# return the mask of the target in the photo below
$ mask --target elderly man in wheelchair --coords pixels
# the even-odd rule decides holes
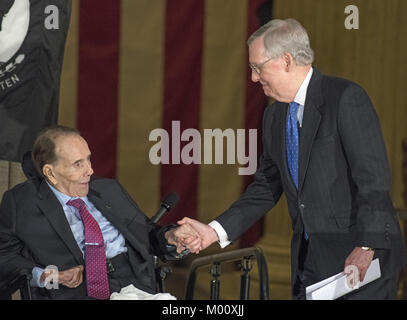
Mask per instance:
[[[156,259],[169,260],[179,259],[187,247],[193,251],[200,247],[200,239],[196,232],[186,226],[178,227],[174,225],[162,227],[150,220],[140,209],[136,203],[119,183],[112,179],[97,179],[92,177],[93,172],[90,159],[91,153],[86,142],[75,129],[59,126],[55,126],[46,129],[38,136],[33,146],[31,157],[23,161],[23,169],[28,178],[25,182],[16,186],[4,194],[0,208],[0,282],[22,273],[29,279],[28,298],[39,299],[109,299],[115,293],[120,293],[123,288],[133,288],[145,296],[157,295]]]

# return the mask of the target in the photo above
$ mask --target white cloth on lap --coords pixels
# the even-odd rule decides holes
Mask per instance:
[[[148,293],[137,288],[132,285],[130,285],[121,289],[120,293],[116,292],[112,293],[110,297],[110,300],[177,300],[177,298],[168,293],[164,293],[152,294]]]

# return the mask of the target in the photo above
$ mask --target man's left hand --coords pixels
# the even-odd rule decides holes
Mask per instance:
[[[374,255],[374,251],[372,250],[365,250],[360,247],[355,247],[355,248],[348,257],[345,262],[345,274],[349,275],[348,269],[347,267],[352,265],[356,267],[358,271],[359,275],[359,281],[363,281]]]

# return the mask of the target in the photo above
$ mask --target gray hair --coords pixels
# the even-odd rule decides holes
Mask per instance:
[[[284,20],[274,19],[261,27],[251,35],[247,42],[249,46],[255,39],[264,35],[264,42],[265,54],[270,58],[275,59],[280,57],[285,53],[291,53],[296,64],[300,66],[310,65],[314,60],[314,52],[311,48],[309,38],[307,32],[301,24],[294,19],[288,19]]]
[[[63,136],[71,136],[75,135],[80,136],[79,131],[73,128],[63,126],[59,125],[55,125],[46,128],[41,131],[35,141],[33,146],[32,155],[32,160],[36,169],[40,175],[44,177],[42,170],[44,165],[49,164],[53,164],[57,162],[56,145],[55,141],[58,137]]]

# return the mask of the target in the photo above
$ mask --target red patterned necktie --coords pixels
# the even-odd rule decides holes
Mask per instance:
[[[85,253],[86,275],[86,280],[88,296],[98,299],[108,299],[110,296],[110,292],[107,274],[106,257],[103,235],[97,222],[92,216],[87,209],[84,201],[78,198],[67,202],[67,205],[77,208],[81,216],[85,232]]]

